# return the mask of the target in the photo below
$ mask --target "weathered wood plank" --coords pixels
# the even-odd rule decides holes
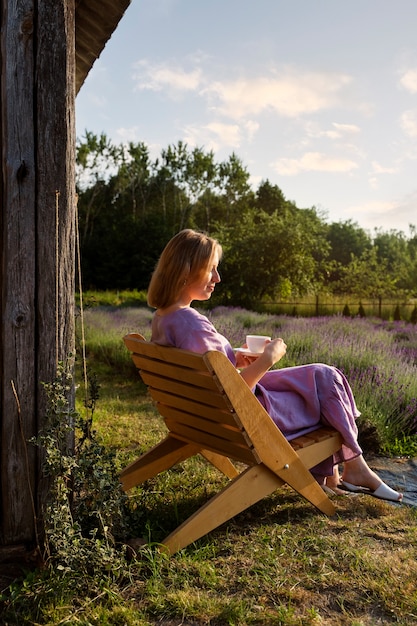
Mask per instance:
[[[75,277],[74,273],[76,236],[75,231],[75,145],[76,141],[75,124],[75,0],[54,0],[54,2],[38,2],[36,73],[38,77],[36,110],[37,120],[36,150],[37,166],[36,170],[37,180],[36,212],[37,230],[36,252],[37,256],[37,284],[36,303],[37,311],[36,364],[38,384],[54,380],[56,373],[57,361],[63,361],[74,351]],[[45,398],[39,386],[37,399],[38,431],[44,426]],[[41,511],[49,483],[38,479],[37,489],[38,507]]]
[[[75,126],[74,122],[75,80],[75,49],[74,0],[35,3],[31,0],[3,3],[1,42],[2,57],[0,130],[2,143],[2,165],[0,177],[1,205],[1,262],[0,415],[1,442],[0,455],[1,487],[0,546],[36,541],[35,520],[39,518],[46,491],[40,480],[38,450],[27,443],[28,438],[36,434],[44,421],[45,401],[40,384],[55,378],[57,359],[63,359],[74,346],[74,290]],[[59,212],[56,200],[59,196]]]
[[[1,181],[2,221],[2,254],[1,299],[2,303],[1,358],[1,406],[0,410],[1,430],[1,517],[0,544],[13,544],[33,538],[34,528],[33,508],[30,489],[34,490],[35,466],[35,451],[26,445],[25,440],[35,433],[35,401],[36,393],[34,340],[36,324],[34,304],[36,283],[35,216],[36,179],[34,141],[35,128],[33,115],[35,86],[34,81],[34,24],[33,1],[22,0],[18,3],[8,1],[2,9],[2,97],[1,134],[3,155]]]

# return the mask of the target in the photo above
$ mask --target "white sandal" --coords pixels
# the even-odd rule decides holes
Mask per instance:
[[[373,496],[379,499],[385,500],[393,502],[401,502],[403,498],[403,494],[394,490],[383,482],[379,485],[377,489],[373,491],[370,489],[365,487],[354,485],[346,481],[342,480],[341,483],[341,487],[351,492],[356,493],[360,493]]]

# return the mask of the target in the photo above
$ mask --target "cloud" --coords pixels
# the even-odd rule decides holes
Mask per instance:
[[[404,112],[401,116],[400,120],[400,124],[405,134],[411,137],[417,137],[417,110],[409,110]]]
[[[406,71],[400,79],[400,84],[408,91],[413,94],[417,92],[417,69],[411,69]]]
[[[351,134],[357,134],[361,132],[361,128],[356,125],[352,124],[345,124],[333,122],[332,124],[333,126],[340,135]]]
[[[358,168],[358,164],[352,160],[341,158],[334,158],[318,152],[307,152],[299,159],[295,159],[283,158],[271,164],[272,168],[279,174],[283,176],[292,176],[304,171],[310,171],[336,173],[346,173]]]
[[[214,122],[203,126],[189,125],[184,128],[184,139],[187,144],[191,146],[199,146],[204,145],[206,150],[212,150],[215,152],[225,147],[234,149],[240,147],[242,140],[242,135],[241,128],[236,124],[226,124],[218,122]]]
[[[202,75],[201,71],[198,67],[190,70],[177,66],[169,66],[168,64],[160,63],[151,64],[148,60],[141,60],[134,64],[134,70],[133,78],[135,82],[135,89],[139,90],[162,91],[166,88],[171,94],[175,93],[195,91],[199,88],[202,79]]]
[[[192,69],[186,69],[181,65],[170,62],[164,63],[152,63],[145,59],[138,61],[134,64],[134,74],[135,90],[166,91],[172,98],[186,92],[194,92],[201,97],[207,99],[207,104],[210,110],[227,117],[234,119],[250,118],[265,111],[272,111],[282,116],[291,118],[320,111],[332,107],[340,101],[342,89],[352,81],[351,77],[345,74],[310,72],[299,71],[295,68],[285,68],[281,72],[275,71],[267,75],[250,78],[212,80],[208,72],[203,72],[202,65],[205,60],[202,56],[195,55],[189,62]],[[335,125],[337,132],[346,132],[350,125]]]
[[[247,137],[248,141],[252,141],[253,138],[259,129],[260,126],[258,122],[250,120],[249,119],[246,123],[245,121],[244,127],[247,133]]]
[[[345,212],[350,215],[353,220],[357,215],[365,227],[373,227],[377,223],[379,227],[392,228],[395,223],[398,223],[398,214],[399,206],[397,202],[391,201],[372,201],[357,205],[349,206]],[[397,215],[397,222],[396,219],[396,213]]]
[[[372,172],[375,174],[394,174],[398,173],[399,169],[396,167],[389,167],[383,166],[378,162],[373,160],[371,164],[372,168]]]
[[[184,139],[190,146],[204,145],[206,149],[216,151],[222,149],[236,149],[240,147],[244,141],[251,141],[259,128],[259,124],[253,121],[249,121],[242,124],[230,124],[218,121],[214,121],[203,126],[189,125],[184,128]]]
[[[116,131],[116,136],[118,140],[122,143],[126,144],[130,142],[136,142],[140,141],[141,135],[141,131],[140,127],[136,125],[128,128],[123,127],[119,127]]]
[[[310,121],[306,123],[305,128],[306,134],[311,138],[327,138],[331,140],[342,139],[348,136],[359,134],[362,130],[357,125],[332,122],[330,128],[324,130],[319,127],[317,123]]]
[[[376,190],[380,187],[380,175],[394,175],[399,173],[400,169],[397,167],[389,167],[381,165],[378,161],[372,161],[371,166],[371,170],[368,182],[371,189]]]
[[[244,78],[231,81],[215,81],[207,85],[201,93],[208,96],[215,110],[228,117],[239,118],[256,115],[268,110],[290,118],[312,113],[329,108],[337,103],[341,91],[351,80],[349,76],[342,74],[303,73],[295,71],[286,72],[280,76],[275,75],[250,79]]]
[[[374,228],[376,223],[381,228],[392,230],[407,232],[413,220],[409,217],[415,215],[415,207],[417,200],[417,190],[400,198],[390,201],[374,201],[348,207],[346,211],[351,217],[357,215],[360,219],[362,224],[366,227]]]

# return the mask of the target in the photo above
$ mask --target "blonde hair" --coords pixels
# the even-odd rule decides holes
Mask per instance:
[[[222,250],[220,244],[214,239],[203,233],[189,229],[185,229],[176,234],[168,243],[164,249],[157,264],[149,285],[147,298],[149,306],[156,308],[165,308],[176,302],[182,289],[187,282],[191,283],[199,277],[209,266],[216,251],[221,258]]]

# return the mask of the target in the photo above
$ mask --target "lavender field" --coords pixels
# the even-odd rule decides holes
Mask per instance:
[[[266,334],[284,339],[288,347],[286,356],[277,367],[285,367],[316,362],[322,362],[339,367],[349,379],[362,415],[358,421],[361,433],[371,451],[395,455],[417,455],[417,325],[402,322],[389,322],[374,318],[348,318],[340,316],[304,318],[255,313],[237,308],[219,307],[206,313],[220,332],[227,336],[233,346],[241,346],[247,334]],[[152,312],[145,307],[95,307],[84,312],[85,344],[89,367],[93,370],[100,365],[108,365],[113,376],[135,375],[128,353],[122,341],[123,335],[129,332],[139,332],[149,339]]]

